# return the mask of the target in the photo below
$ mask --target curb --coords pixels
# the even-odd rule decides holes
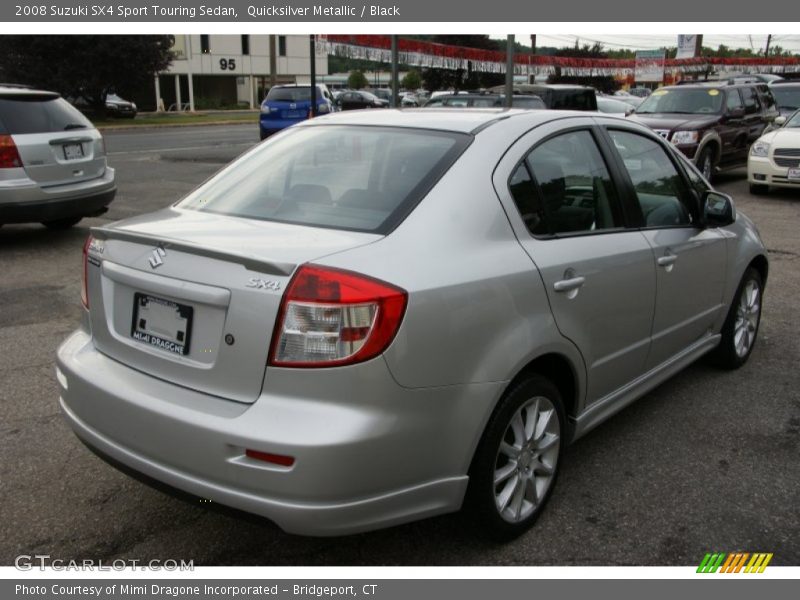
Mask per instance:
[[[256,118],[252,122],[243,120],[229,120],[211,121],[199,123],[165,123],[141,125],[107,125],[96,127],[99,131],[122,131],[141,130],[171,128],[211,126],[236,125],[259,125]]]

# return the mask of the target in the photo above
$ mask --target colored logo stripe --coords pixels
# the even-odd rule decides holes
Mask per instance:
[[[706,553],[696,572],[701,573],[715,573],[719,570],[720,573],[763,573],[773,556],[773,553],[748,553],[740,552],[738,553]]]

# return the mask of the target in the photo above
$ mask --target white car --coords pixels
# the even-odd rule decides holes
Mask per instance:
[[[748,158],[748,178],[751,194],[767,193],[769,186],[800,189],[800,109],[788,117],[776,117],[775,122],[776,128],[760,137],[751,147]]]

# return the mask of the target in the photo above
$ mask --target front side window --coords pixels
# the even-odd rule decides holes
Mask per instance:
[[[254,150],[237,161],[199,188],[178,205],[183,208],[241,217],[295,224],[380,233],[389,229],[411,209],[450,166],[471,140],[471,135],[387,127],[315,126],[295,129]]]
[[[623,221],[616,191],[599,150],[590,132],[583,130],[569,132],[547,140],[535,148],[515,171],[509,182],[510,190],[519,211],[529,230],[535,235],[553,235],[581,233],[623,227]]]
[[[760,106],[756,90],[753,88],[744,88],[741,90],[744,101],[745,110],[746,114],[753,114],[759,112]]]
[[[638,202],[644,217],[646,227],[669,227],[690,225],[694,220],[692,214],[683,200],[682,185],[680,174],[661,145],[648,137],[634,133],[609,129],[609,133],[629,175],[637,196]]]
[[[728,112],[743,108],[742,101],[739,92],[735,89],[731,89],[727,94],[726,105]]]

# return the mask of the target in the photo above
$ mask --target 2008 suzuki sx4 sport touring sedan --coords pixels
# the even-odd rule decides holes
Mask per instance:
[[[756,339],[768,266],[766,251],[752,222],[735,211],[730,198],[717,192],[670,145],[642,125],[611,117],[554,111],[430,110],[345,112],[308,120],[259,144],[171,208],[93,229],[84,249],[83,323],[58,349],[57,372],[63,413],[81,440],[112,464],[174,489],[267,517],[288,532],[313,535],[349,534],[466,508],[491,536],[510,539],[533,524],[552,491],[565,445],[708,352],[722,367],[735,368],[747,361]]]

